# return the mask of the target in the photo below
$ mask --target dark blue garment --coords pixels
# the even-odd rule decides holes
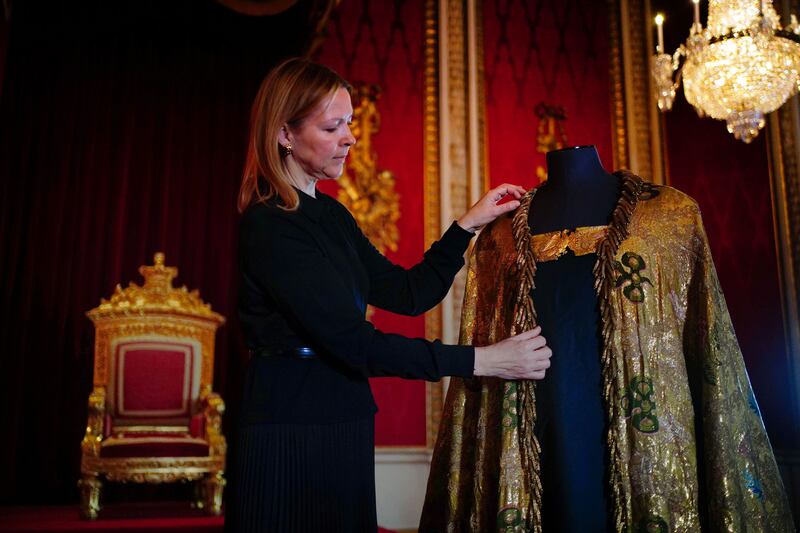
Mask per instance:
[[[532,296],[542,331],[554,353],[544,381],[538,382],[536,390],[537,420],[535,431],[541,445],[543,531],[547,532],[607,532],[606,481],[606,448],[605,441],[606,419],[602,398],[600,318],[592,271],[596,258],[595,254],[576,257],[571,251],[557,260],[538,264]]]

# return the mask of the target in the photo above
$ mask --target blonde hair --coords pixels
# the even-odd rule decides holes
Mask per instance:
[[[302,58],[292,58],[283,62],[267,74],[260,86],[252,106],[250,130],[247,154],[238,200],[238,208],[240,213],[255,203],[261,203],[277,196],[283,209],[296,210],[299,203],[299,197],[292,184],[286,164],[287,151],[278,142],[278,134],[284,125],[297,126],[319,105],[341,87],[351,92],[351,85],[329,68]],[[266,191],[259,190],[262,181]]]

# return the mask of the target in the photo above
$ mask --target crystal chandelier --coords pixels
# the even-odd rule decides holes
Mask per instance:
[[[707,28],[701,26],[699,12],[699,0],[692,0],[694,4],[694,21],[687,39],[672,55],[665,53],[663,41],[663,15],[657,15],[658,46],[652,60],[652,73],[656,87],[658,107],[663,111],[671,109],[676,90],[682,78],[686,100],[696,109],[699,115],[726,121],[728,132],[748,144],[765,124],[764,116],[778,108],[797,91],[800,84],[800,28],[795,15],[791,15],[790,23],[783,29],[771,0],[709,0]]]

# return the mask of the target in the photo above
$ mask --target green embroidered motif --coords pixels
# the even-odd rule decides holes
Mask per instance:
[[[514,507],[507,507],[500,510],[497,517],[497,529],[498,533],[521,533],[525,530],[523,529],[522,516],[520,510]]]
[[[615,269],[619,275],[616,280],[616,289],[624,286],[623,293],[631,302],[640,303],[644,301],[643,283],[652,284],[648,278],[641,275],[641,271],[646,269],[646,264],[642,257],[632,252],[626,252],[622,257],[622,261],[617,261],[615,265]]]
[[[652,516],[644,518],[640,520],[636,529],[637,533],[667,533],[669,530],[668,526],[665,520],[659,516],[653,514]]]
[[[654,390],[652,380],[643,376],[639,376],[633,378],[625,394],[621,400],[621,406],[625,412],[625,416],[631,417],[633,426],[638,430],[644,433],[653,433],[659,430],[659,424],[658,419],[655,413],[656,409],[656,403],[653,396]]]
[[[504,387],[503,402],[501,412],[501,418],[503,430],[510,430],[518,427],[519,421],[519,417],[517,409],[518,400],[516,383],[512,382],[505,382]]]

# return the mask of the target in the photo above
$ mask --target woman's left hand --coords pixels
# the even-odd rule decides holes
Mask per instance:
[[[521,186],[510,184],[503,184],[490,190],[474,205],[461,217],[457,221],[460,227],[473,233],[494,220],[501,215],[514,210],[520,205],[519,199],[525,194],[526,190]],[[501,200],[511,194],[514,199],[498,206],[498,204]]]

